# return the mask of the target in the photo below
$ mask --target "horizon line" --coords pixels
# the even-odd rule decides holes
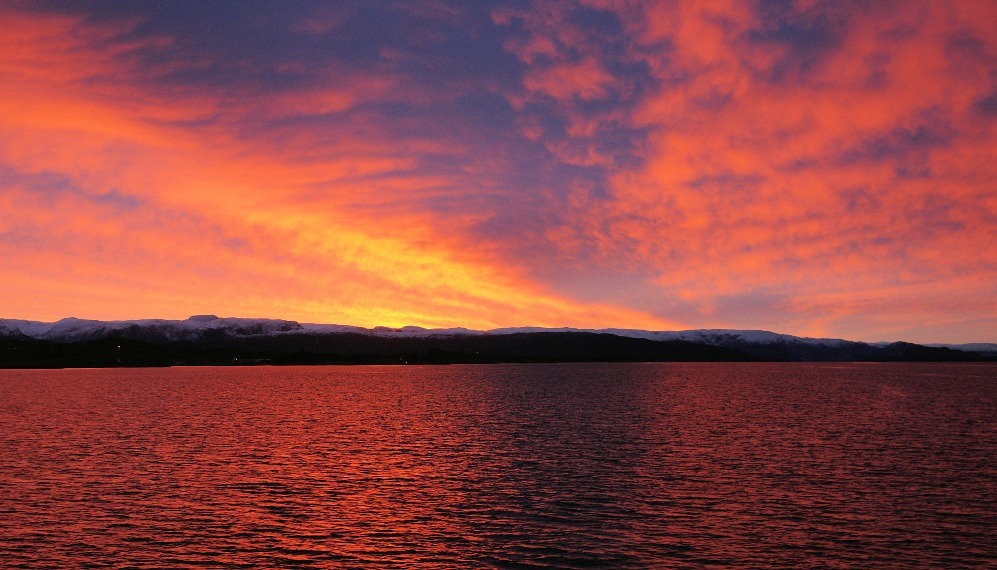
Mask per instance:
[[[250,317],[228,316],[222,317],[209,313],[191,315],[185,319],[161,318],[98,319],[67,316],[53,321],[0,317],[0,322],[13,321],[51,325],[70,320],[99,323],[137,323],[157,321],[179,323],[193,321],[234,320],[284,322],[303,325],[356,328],[373,332],[380,330],[404,332],[427,331],[466,331],[474,333],[487,333],[507,330],[525,332],[589,332],[604,333],[608,331],[625,331],[655,333],[720,332],[755,332],[802,339],[840,341],[870,344],[888,344],[902,342],[926,346],[937,345],[956,346],[979,345],[997,345],[997,341],[943,342],[915,342],[904,340],[857,340],[838,337],[810,336],[779,332],[758,328],[721,328],[713,327],[678,329],[645,329],[629,327],[579,327],[530,325],[512,326],[504,326],[486,329],[477,329],[461,326],[439,327],[427,327],[416,325],[389,326],[385,325],[366,326],[340,323],[305,322],[294,319],[267,317]]]

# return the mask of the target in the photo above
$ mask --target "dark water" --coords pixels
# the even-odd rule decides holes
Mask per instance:
[[[411,367],[186,368],[118,370],[0,371],[0,563],[1,567],[355,567],[700,567],[708,565],[760,567],[994,567],[997,563],[997,365],[898,364],[587,364]]]

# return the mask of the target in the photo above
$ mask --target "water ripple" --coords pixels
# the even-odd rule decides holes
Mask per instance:
[[[648,364],[407,367],[186,368],[127,370],[0,371],[0,559],[5,567],[363,567],[628,568],[726,566],[743,567],[977,567],[997,564],[997,501],[995,365]]]

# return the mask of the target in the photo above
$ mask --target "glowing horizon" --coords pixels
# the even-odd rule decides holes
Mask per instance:
[[[997,4],[983,1],[878,3],[770,2],[593,2],[470,5],[441,2],[227,4],[115,3],[72,6],[18,1],[0,10],[0,317],[50,321],[70,316],[100,320],[177,319],[200,313],[354,325],[489,328],[528,326],[664,330],[724,328],[870,341],[997,342],[997,42],[992,33]]]

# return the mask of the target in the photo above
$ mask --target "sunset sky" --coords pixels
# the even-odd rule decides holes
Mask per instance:
[[[765,329],[796,335],[922,342],[997,342],[997,1],[750,2],[746,1],[402,2],[3,2],[0,15],[0,317],[38,320],[180,318],[199,313],[359,325],[491,328],[506,326]]]

